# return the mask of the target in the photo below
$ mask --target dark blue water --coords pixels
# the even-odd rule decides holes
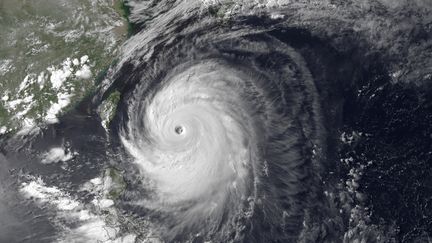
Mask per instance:
[[[288,19],[275,20],[266,15],[242,16],[224,21],[217,19],[211,11],[201,15],[191,10],[190,15],[175,15],[184,4],[172,4],[174,11],[163,11],[153,23],[146,15],[136,22],[136,35],[128,43],[135,51],[123,56],[107,75],[108,85],[101,88],[62,117],[59,124],[46,126],[33,137],[0,137],[0,241],[46,242],[56,238],[61,231],[52,220],[53,209],[39,207],[30,200],[24,200],[18,191],[23,174],[39,175],[49,186],[56,186],[88,203],[91,199],[78,190],[87,181],[100,175],[105,168],[113,166],[122,170],[128,185],[116,203],[119,214],[130,220],[133,225],[144,225],[150,221],[162,240],[169,242],[202,242],[209,240],[216,242],[354,242],[359,239],[368,242],[430,242],[428,236],[432,235],[432,122],[432,97],[430,82],[420,81],[415,85],[410,82],[394,82],[389,71],[394,62],[385,49],[379,51],[368,41],[367,34],[356,33],[351,26],[339,26],[332,35],[325,35],[323,27],[296,26]],[[146,204],[136,204],[138,200],[150,201],[155,190],[143,182],[146,178],[132,162],[133,158],[124,149],[119,135],[125,131],[140,135],[146,140],[146,124],[138,118],[145,115],[145,100],[150,99],[166,85],[166,76],[209,60],[216,60],[224,66],[237,69],[249,77],[246,87],[259,87],[264,93],[258,94],[250,91],[246,97],[256,123],[261,162],[257,167],[264,170],[248,175],[254,183],[249,184],[245,193],[252,199],[241,198],[239,205],[227,204],[217,221],[210,217],[198,222],[182,222],[183,216],[188,214],[189,205],[185,204],[177,211],[159,211]],[[60,144],[66,144],[79,154],[66,165],[67,171],[58,164],[40,164],[40,153]],[[103,129],[96,111],[100,103],[114,90],[121,92],[121,99],[108,133]],[[342,133],[359,134],[350,144],[340,140]],[[247,218],[235,209],[240,205],[246,208],[252,204],[253,209]],[[144,241],[148,229],[142,230],[138,227],[133,230]],[[131,113],[129,109],[132,104],[140,108]],[[128,127],[129,122],[136,120],[135,126]],[[340,160],[352,158],[345,163]],[[167,28],[156,28],[159,24]],[[133,16],[139,19],[139,12]]]

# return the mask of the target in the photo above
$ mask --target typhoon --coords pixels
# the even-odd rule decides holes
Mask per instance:
[[[20,193],[37,199],[36,210],[52,209],[41,217],[53,242],[429,242],[432,235],[431,180],[432,104],[430,83],[432,75],[431,63],[432,5],[427,1],[265,1],[128,1],[129,18],[134,33],[124,44],[94,93],[61,118],[59,124],[46,126],[34,133],[1,139],[5,169],[25,168],[5,181],[17,182]],[[67,168],[51,164],[39,166],[40,154],[60,142],[67,150],[52,150],[51,160],[60,153],[62,160],[73,158]],[[100,113],[114,94],[118,95],[109,122]],[[49,230],[53,221],[55,230]]]
[[[272,82],[286,82],[275,77],[267,77],[256,70],[260,64],[252,54],[249,60],[256,69],[244,65],[247,58],[243,59],[243,65],[236,58],[222,57],[203,57],[198,61],[192,59],[185,63],[179,63],[157,83],[157,87],[150,91],[141,86],[131,96],[132,101],[127,108],[128,119],[120,133],[124,144],[139,169],[143,174],[146,187],[150,188],[152,193],[141,198],[142,206],[174,218],[168,222],[168,231],[173,237],[186,230],[198,233],[203,232],[224,241],[238,238],[244,226],[240,224],[241,220],[250,220],[255,210],[263,206],[255,203],[258,196],[264,200],[260,204],[277,206],[291,211],[296,217],[272,215],[276,227],[284,220],[295,221],[297,216],[302,213],[293,208],[283,206],[284,191],[290,191],[294,205],[307,205],[307,198],[298,194],[306,188],[295,181],[302,177],[306,184],[309,178],[302,170],[307,166],[312,153],[303,158],[300,154],[302,145],[298,144],[307,135],[312,141],[315,129],[313,124],[318,112],[311,108],[311,120],[301,126],[299,120],[304,118],[295,111],[302,104],[301,100],[286,98],[278,86]],[[276,182],[281,183],[278,191],[264,189],[263,186],[271,186]],[[289,108],[275,106],[274,102],[291,103]],[[313,106],[314,86],[310,84],[311,100]],[[301,127],[305,128],[305,135],[294,131]],[[290,52],[279,54],[289,58]],[[291,70],[285,75],[292,75]]]
[[[194,235],[202,235],[203,239],[222,241],[244,240],[245,231],[253,242],[272,239],[293,240],[300,232],[303,219],[315,195],[315,175],[321,167],[313,157],[313,147],[321,147],[319,126],[321,118],[317,90],[301,56],[293,48],[261,30],[230,32],[217,38],[207,31],[218,22],[205,25],[192,26],[194,35],[182,36],[178,31],[169,35],[180,36],[148,62],[140,62],[133,74],[137,83],[126,99],[127,104],[121,119],[119,133],[122,142],[142,176],[143,184],[148,190],[137,198],[136,205],[150,211],[157,218],[162,217],[163,221],[155,220],[162,233],[169,240],[185,240]],[[158,68],[140,71],[142,63]],[[251,234],[262,230],[269,226],[268,233]],[[271,221],[262,221],[262,217],[268,217]],[[204,39],[200,41],[196,40],[197,36]],[[129,77],[121,76],[123,80]]]

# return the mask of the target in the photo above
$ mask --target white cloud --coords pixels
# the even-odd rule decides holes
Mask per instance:
[[[101,208],[108,208],[114,205],[114,201],[110,199],[103,198],[99,200],[97,199],[95,199],[91,202],[96,206],[97,206]]]
[[[70,102],[71,94],[67,93],[58,93],[57,96],[58,101],[57,103],[53,103],[47,111],[47,113],[45,117],[45,121],[50,124],[59,122],[58,121],[57,116],[61,111],[64,108],[70,104]]]
[[[9,100],[9,96],[10,95],[6,94],[1,98],[3,102],[4,101],[8,101]]]
[[[42,161],[41,162],[45,164],[56,163],[61,161],[64,162],[71,160],[74,156],[71,152],[64,151],[66,150],[65,149],[61,147],[57,147],[50,149],[48,152],[44,154],[44,157]]]
[[[0,135],[5,134],[7,130],[7,127],[6,126],[2,126],[1,128],[0,126]]]
[[[83,65],[88,62],[89,58],[87,55],[85,55],[81,57],[80,60],[81,65]]]
[[[85,64],[81,67],[81,69],[76,72],[75,75],[77,78],[84,79],[88,79],[92,77],[92,73],[89,66]]]
[[[18,93],[22,91],[26,88],[34,81],[30,76],[31,75],[26,75],[24,79],[21,83],[18,90]]]
[[[54,89],[58,89],[62,87],[63,83],[72,75],[73,69],[71,66],[72,63],[69,57],[62,63],[62,67],[58,69],[51,67],[47,69],[51,74],[50,81]]]
[[[2,75],[8,72],[12,69],[12,60],[10,59],[2,59],[4,60],[0,60],[0,75]]]
[[[40,89],[42,89],[45,83],[45,72],[42,72],[38,75],[37,80],[38,85],[39,83]]]
[[[74,219],[79,226],[72,228],[62,224],[64,230],[58,237],[57,242],[95,242],[118,243],[134,243],[137,236],[133,234],[119,235],[120,229],[117,223],[111,221],[114,219],[110,217],[110,224],[107,223],[105,216],[96,214],[90,211],[86,205],[74,199],[67,193],[54,186],[51,187],[46,185],[41,178],[33,178],[32,181],[22,183],[20,191],[26,198],[30,198],[43,205],[41,206],[50,205],[54,206],[57,210],[57,217],[65,218],[69,221]],[[104,208],[112,207],[114,201],[107,199],[98,199],[97,202],[93,202],[94,205]],[[90,183],[95,184],[103,183],[102,182],[101,178],[94,178]]]
[[[73,59],[72,63],[76,66],[78,66],[80,63],[78,59],[76,58],[74,59]]]

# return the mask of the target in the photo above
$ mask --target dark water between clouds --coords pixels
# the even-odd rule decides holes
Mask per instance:
[[[0,200],[0,240],[40,242],[55,238],[59,230],[50,219],[54,209],[40,208],[17,193],[21,174],[39,175],[46,183],[63,189],[73,195],[80,197],[79,187],[87,181],[100,175],[106,166],[115,166],[125,171],[125,177],[129,185],[116,205],[122,215],[129,217],[137,224],[150,221],[162,240],[203,242],[207,240],[245,242],[354,242],[359,239],[368,242],[429,242],[428,235],[432,235],[432,151],[432,93],[429,83],[419,85],[393,82],[388,70],[392,62],[385,53],[373,52],[362,36],[344,34],[343,30],[351,30],[349,26],[340,26],[340,31],[333,36],[320,36],[315,29],[292,27],[289,19],[276,20],[265,16],[240,16],[222,24],[209,15],[202,16],[192,11],[191,16],[179,16],[168,11],[150,22],[127,43],[130,53],[124,55],[108,74],[109,86],[106,92],[102,89],[60,119],[60,123],[43,128],[39,135],[16,138],[1,138],[0,177],[2,196]],[[255,130],[241,130],[253,145],[249,154],[258,154],[259,160],[250,160],[251,167],[238,195],[232,190],[221,198],[215,196],[223,187],[215,187],[215,192],[207,196],[224,203],[206,217],[196,212],[205,212],[198,200],[178,201],[173,205],[160,203],[152,196],[159,191],[142,182],[147,179],[132,162],[134,158],[126,152],[119,137],[126,136],[138,148],[150,153],[159,149],[148,123],[143,120],[152,101],[155,97],[191,67],[197,67],[190,76],[200,74],[204,62],[219,67],[224,75],[215,77],[225,80],[233,68],[239,71],[235,76],[244,82],[245,86],[226,84],[230,91],[245,87],[237,91],[244,100],[235,103],[227,98],[227,107],[234,107],[241,117],[249,117]],[[95,112],[101,97],[107,97],[111,90],[120,90],[122,97],[109,133],[105,133]],[[67,163],[67,170],[58,164],[41,165],[39,155],[48,149],[63,144],[79,153],[74,160]],[[244,128],[250,124],[234,115],[234,120]],[[350,142],[341,141],[342,133],[354,135]],[[225,102],[224,96],[214,91],[216,101]],[[171,12],[182,10],[186,4],[176,4]],[[144,240],[146,229],[137,237]],[[251,141],[254,134],[258,134],[256,141]],[[92,200],[82,197],[83,203]],[[173,176],[173,181],[184,182]],[[243,109],[251,116],[243,115]],[[195,184],[190,187],[202,189]],[[155,28],[159,25],[167,28]]]

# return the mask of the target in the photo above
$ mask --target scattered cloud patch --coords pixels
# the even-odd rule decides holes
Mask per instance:
[[[84,79],[87,80],[93,78],[89,56],[84,55],[79,58],[67,58],[58,65],[49,67],[45,70],[39,73],[30,73],[26,75],[15,91],[7,91],[2,94],[0,101],[7,112],[11,120],[3,125],[9,130],[17,129],[22,135],[26,131],[30,131],[29,125],[36,126],[41,123],[34,121],[41,121],[44,123],[51,124],[59,122],[58,115],[72,102],[76,94],[76,81],[80,82]],[[7,65],[2,62],[3,66]]]
[[[44,207],[51,205],[56,210],[56,214],[58,218],[71,222],[75,221],[75,226],[61,225],[61,232],[58,237],[57,242],[82,242],[133,243],[136,239],[136,235],[132,234],[122,234],[118,223],[112,221],[115,216],[115,211],[112,210],[113,202],[103,199],[95,204],[104,206],[105,210],[109,210],[110,218],[105,214],[101,214],[100,208],[96,207],[96,211],[91,205],[87,205],[75,199],[69,194],[54,186],[47,186],[41,178],[30,177],[30,181],[22,183],[20,190],[24,197],[33,200]],[[102,179],[94,179],[89,183],[93,186],[95,182],[101,187]]]
[[[81,65],[83,65],[89,61],[89,57],[86,55],[85,55],[81,57],[80,60]]]
[[[73,59],[72,63],[74,64],[72,65],[78,66],[80,63],[78,59],[76,57],[75,59]]]
[[[1,100],[4,101],[8,101],[9,99],[9,95],[8,94],[4,94],[6,95],[2,96]]]
[[[6,133],[7,129],[7,127],[6,126],[2,126],[1,128],[0,126],[0,135],[2,135]]]
[[[92,77],[92,73],[89,66],[85,64],[75,73],[75,75],[76,77],[82,79],[88,79]]]
[[[0,75],[3,75],[10,71],[12,68],[12,60],[10,59],[2,59],[4,60],[0,60]]]
[[[70,104],[71,100],[72,94],[71,94],[67,92],[61,92],[57,94],[57,103],[52,103],[48,110],[47,109],[46,115],[44,119],[46,123],[51,124],[59,122],[57,115],[66,107]]]
[[[47,69],[51,74],[50,80],[51,84],[54,89],[59,89],[67,79],[68,78],[72,75],[73,69],[71,66],[72,62],[71,62],[70,58],[68,58],[62,63],[60,68],[50,67]]]
[[[53,163],[64,162],[68,161],[74,158],[74,153],[68,151],[62,147],[54,147],[56,148],[51,148],[48,152],[44,154],[44,157],[41,162],[45,164],[49,164]]]

